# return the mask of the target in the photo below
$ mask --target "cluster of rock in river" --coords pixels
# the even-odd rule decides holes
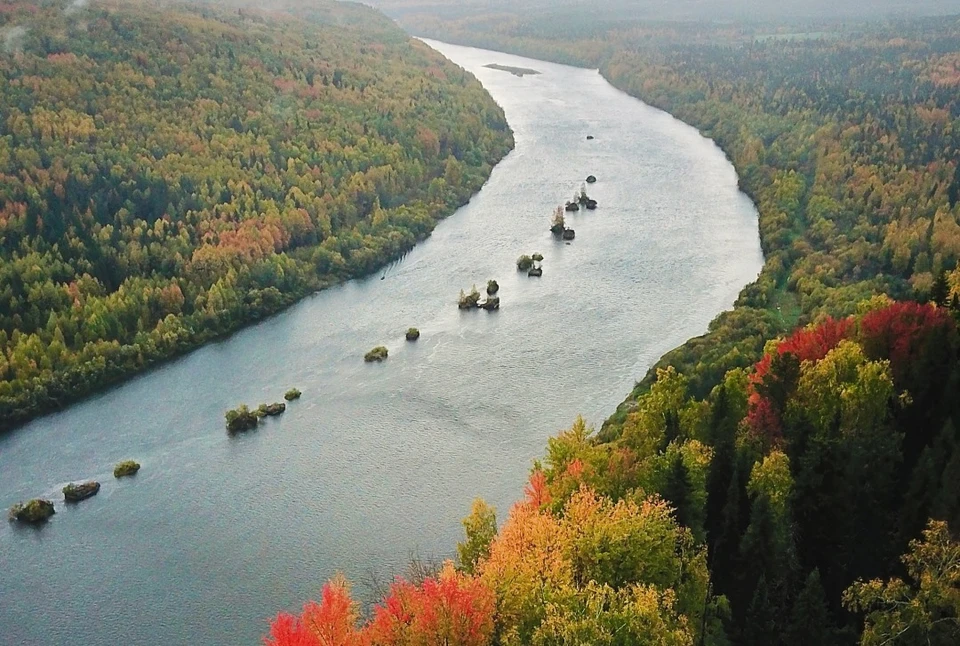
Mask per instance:
[[[8,514],[9,520],[29,524],[37,524],[45,522],[56,513],[55,505],[52,501],[42,498],[38,498],[16,504],[11,507]],[[101,483],[92,480],[78,483],[69,483],[61,489],[66,503],[76,503],[96,495],[101,489]],[[113,472],[115,478],[121,478],[131,476],[138,472],[140,468],[140,464],[132,460],[125,460],[115,466]]]

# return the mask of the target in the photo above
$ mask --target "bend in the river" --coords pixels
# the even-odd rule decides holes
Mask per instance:
[[[66,482],[94,478],[104,482],[100,495],[75,506],[65,507],[42,529],[0,525],[3,640],[18,644],[114,644],[256,643],[273,611],[296,608],[338,569],[362,582],[373,569],[387,575],[416,551],[423,555],[450,555],[471,500],[481,495],[505,514],[549,435],[570,424],[578,412],[598,424],[662,353],[698,333],[756,276],[762,263],[754,206],[738,191],[735,172],[720,150],[690,127],[622,93],[591,71],[470,48],[429,43],[478,76],[505,111],[517,144],[473,201],[438,226],[433,236],[385,273],[327,290],[273,318],[69,409],[40,419],[0,439],[0,504],[43,495],[62,502],[59,490]],[[278,401],[294,385],[304,397],[253,433],[230,438],[224,430],[223,413],[238,404]],[[567,216],[577,238],[568,246],[547,232],[552,208],[571,198],[589,173],[600,180],[587,188],[600,209]],[[457,310],[458,291],[497,278],[503,307],[496,313]],[[513,267],[519,254],[543,252],[543,278],[528,278]],[[111,465],[124,458],[137,458],[144,466],[134,479],[113,480]],[[383,343],[391,352],[383,365],[364,364],[363,353]],[[483,66],[491,63],[541,72],[520,76]],[[409,325],[423,332],[415,344],[403,340]]]

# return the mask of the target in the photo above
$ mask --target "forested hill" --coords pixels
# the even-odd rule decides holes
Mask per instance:
[[[596,434],[581,420],[548,441],[545,459],[535,464],[525,494],[498,528],[493,510],[479,500],[463,523],[467,534],[452,563],[430,578],[398,583],[360,627],[341,579],[327,584],[320,604],[274,622],[271,645],[324,644],[316,635],[334,625],[363,644],[442,643],[518,645],[771,646],[954,646],[960,642],[960,274],[960,26],[957,17],[868,22],[776,25],[614,21],[588,8],[577,13],[511,11],[449,19],[441,12],[402,19],[414,32],[454,42],[599,68],[612,83],[700,128],[727,152],[757,206],[765,263],[759,280],[743,289],[734,309],[718,316],[706,334],[667,354]]]
[[[251,8],[197,7],[135,2],[0,2],[0,429],[50,409],[277,310],[322,286],[370,271],[409,248],[482,185],[492,167],[512,146],[512,136],[501,111],[474,78],[404,33],[380,13],[362,5],[317,1],[268,12]]]

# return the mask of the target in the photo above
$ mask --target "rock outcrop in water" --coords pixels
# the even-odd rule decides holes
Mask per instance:
[[[302,394],[300,390],[296,388],[292,388],[285,393],[284,398],[287,401],[293,401],[300,398]]]
[[[481,295],[475,285],[474,285],[468,294],[461,290],[458,301],[458,305],[459,309],[474,309],[478,306]]]
[[[277,416],[285,412],[286,404],[281,402],[268,404],[261,404],[258,409],[256,414],[260,417],[267,416]]]
[[[119,478],[131,476],[135,474],[140,470],[141,466],[138,462],[131,460],[127,460],[119,463],[115,466],[113,473],[115,478]]]
[[[541,277],[543,273],[542,267],[531,267],[528,272],[528,276],[533,277]]]
[[[575,237],[575,230],[571,228],[568,228],[563,231],[562,238],[564,240],[573,240]]]
[[[579,211],[579,204],[576,202],[567,202],[564,208],[566,212],[575,212]]]
[[[99,491],[101,486],[99,482],[93,481],[79,483],[71,483],[63,487],[62,492],[67,502],[78,502],[96,495]]]
[[[241,432],[253,429],[259,424],[260,418],[256,411],[252,411],[244,404],[235,409],[227,411],[225,414],[226,427],[228,431],[232,433]]]
[[[479,307],[488,311],[498,310],[500,306],[500,298],[495,296],[490,296]]]
[[[382,362],[388,358],[388,349],[384,346],[377,346],[365,354],[364,358],[365,362],[371,363],[372,362]]]
[[[593,175],[592,174],[587,176],[586,181],[588,183],[592,184],[596,182],[597,178]]]
[[[561,235],[565,227],[565,223],[564,208],[559,206],[558,206],[554,212],[551,221],[550,231],[555,235]]]
[[[414,327],[410,327],[406,332],[405,337],[407,341],[416,341],[420,336],[420,331]]]
[[[32,524],[37,524],[47,521],[50,517],[56,513],[52,502],[44,499],[34,499],[24,503],[20,503],[13,505],[9,511],[9,520]]]

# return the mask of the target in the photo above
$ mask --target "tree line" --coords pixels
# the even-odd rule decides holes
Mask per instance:
[[[0,4],[0,283],[0,429],[21,422],[276,311],[319,288],[369,272],[407,250],[481,186],[494,164],[512,147],[512,137],[501,110],[473,77],[405,34],[383,15],[362,5],[320,2],[269,11],[212,5],[157,7],[150,3],[104,1],[84,8],[66,2]]]

